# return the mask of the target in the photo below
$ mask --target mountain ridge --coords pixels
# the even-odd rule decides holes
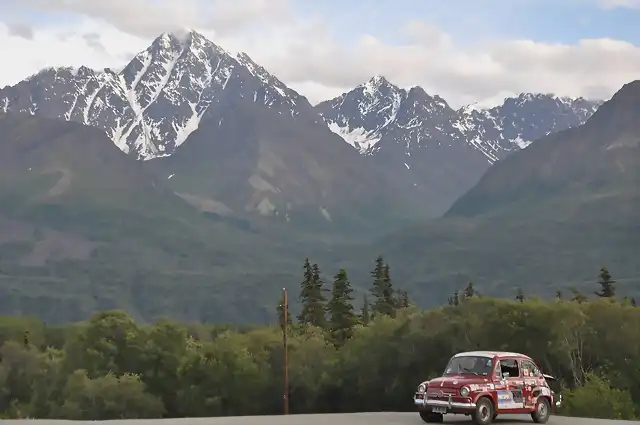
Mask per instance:
[[[526,293],[552,297],[559,290],[565,292],[580,288],[584,282],[596,282],[598,270],[605,264],[619,279],[619,293],[635,297],[640,291],[640,265],[637,261],[637,253],[640,249],[640,230],[638,219],[640,208],[640,79],[625,85],[581,126],[557,132],[538,140],[528,148],[513,153],[490,168],[471,189],[458,199],[443,217],[413,225],[377,240],[367,252],[368,256],[385,249],[389,263],[397,266],[396,278],[415,290],[421,290],[443,302],[456,289],[460,290],[471,280],[488,295],[515,296],[519,287]]]
[[[362,211],[362,216],[381,212],[384,202],[372,200],[383,193],[398,204],[399,220],[425,215],[433,217],[443,214],[459,196],[472,187],[490,166],[535,138],[582,122],[594,106],[573,109],[556,100],[527,94],[505,102],[502,109],[482,110],[470,107],[454,111],[442,97],[428,94],[419,85],[404,91],[378,75],[343,96],[341,103],[334,99],[315,106],[244,53],[232,54],[195,31],[177,34],[163,33],[118,72],[108,69],[98,71],[87,68],[48,68],[17,84],[0,90],[0,109],[74,121],[102,129],[121,150],[144,162],[170,157],[194,140],[201,140],[201,155],[194,155],[194,161],[203,161],[198,178],[187,178],[190,186],[178,186],[181,176],[190,172],[187,166],[175,169],[180,160],[166,160],[149,167],[168,180],[176,192],[199,198],[209,205],[223,205],[221,210],[246,211],[282,218],[292,215],[288,205],[297,205],[302,198],[311,202],[301,207],[331,223],[329,216],[349,216],[334,206],[345,202]],[[241,125],[223,132],[223,115],[237,107],[247,120],[270,115],[271,123],[261,120],[262,131],[270,134],[271,143],[279,143],[278,154],[299,162],[304,156],[302,150],[322,152],[323,162],[303,169],[292,163],[280,161],[279,175],[273,174],[271,166],[261,169],[258,152],[267,152],[258,132],[250,141]],[[248,174],[237,176],[237,188],[207,183],[215,175],[218,180],[224,177],[211,167],[221,158],[210,158],[211,164],[203,156],[230,152],[236,141],[244,142],[246,158],[235,156],[239,168]],[[330,117],[337,117],[362,130],[365,149],[359,149],[339,121]],[[365,160],[358,159],[337,144],[347,140]],[[363,203],[349,202],[348,187]],[[328,145],[321,148],[306,143],[305,133],[319,145]],[[333,168],[335,176],[328,178],[324,169]],[[282,126],[286,131],[278,133],[272,126]],[[210,133],[203,138],[202,127]],[[314,188],[307,191],[301,182]],[[218,147],[205,147],[206,142]]]

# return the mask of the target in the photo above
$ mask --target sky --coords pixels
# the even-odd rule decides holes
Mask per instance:
[[[160,33],[184,29],[195,29],[229,52],[244,51],[273,74],[314,103],[340,95],[377,74],[402,87],[421,85],[428,93],[440,95],[454,107],[472,103],[489,106],[522,92],[543,92],[565,96],[607,99],[624,84],[640,78],[640,0],[241,0],[0,0],[0,87],[14,84],[48,66],[122,67],[138,52],[146,48]]]

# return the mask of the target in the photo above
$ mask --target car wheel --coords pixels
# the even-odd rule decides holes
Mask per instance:
[[[477,425],[488,425],[493,422],[494,412],[494,407],[492,402],[489,398],[483,397],[478,400],[476,404],[476,408],[472,415],[473,422]]]
[[[538,399],[536,406],[535,411],[530,414],[534,422],[543,424],[547,422],[549,418],[550,414],[550,404],[547,398],[543,397]]]
[[[423,421],[427,423],[443,423],[443,415],[438,413],[429,412],[421,411],[420,416]]]

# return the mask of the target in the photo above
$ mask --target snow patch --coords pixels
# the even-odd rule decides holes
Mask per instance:
[[[348,127],[342,127],[334,122],[329,124],[329,129],[334,133],[338,135],[360,152],[363,153],[374,147],[380,140],[379,135],[375,132],[368,132],[362,127],[351,129]]]

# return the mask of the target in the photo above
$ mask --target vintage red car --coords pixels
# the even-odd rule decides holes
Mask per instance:
[[[517,353],[493,351],[475,351],[456,354],[450,360],[442,376],[420,384],[414,397],[414,403],[419,408],[420,416],[426,423],[442,423],[444,414],[462,414],[471,416],[474,422],[479,425],[489,425],[500,414],[529,414],[535,423],[547,423],[553,407],[561,406],[562,396],[554,392],[549,385],[549,381],[554,380],[552,376],[543,374],[540,369],[530,357]]]

